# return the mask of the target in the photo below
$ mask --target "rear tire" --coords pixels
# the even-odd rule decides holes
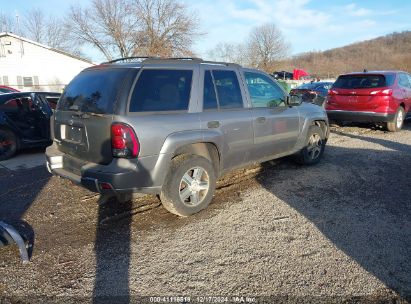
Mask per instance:
[[[13,132],[8,130],[0,129],[0,161],[6,160],[14,156],[17,151],[18,144],[18,140],[16,136]]]
[[[401,130],[402,129],[405,117],[405,112],[403,107],[401,106],[399,106],[395,114],[393,121],[389,122],[386,123],[386,127],[388,131],[392,132],[396,132]]]
[[[319,162],[323,154],[325,147],[326,142],[324,132],[318,125],[314,125],[309,128],[307,135],[305,146],[296,156],[296,161],[301,164],[306,165],[311,165],[315,164]]]
[[[165,209],[174,214],[181,216],[188,216],[196,213],[206,208],[211,201],[215,191],[216,179],[214,168],[209,160],[201,156],[184,154],[178,156],[173,159],[168,173],[165,180],[160,196],[161,201]]]

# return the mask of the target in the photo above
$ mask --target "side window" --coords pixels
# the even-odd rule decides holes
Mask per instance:
[[[411,88],[411,75],[410,74],[406,74],[406,75],[408,79],[409,84],[409,88]]]
[[[411,88],[411,86],[408,78],[406,74],[401,73],[400,75],[399,73],[399,82],[398,82],[400,86],[407,88]]]
[[[245,76],[248,89],[251,99],[252,105],[254,108],[269,107],[285,106],[285,94],[278,85],[273,82],[270,78],[265,75],[258,73],[249,72],[245,72]]]
[[[203,104],[203,110],[210,109],[217,109],[218,107],[216,94],[214,85],[212,77],[210,71],[205,71],[204,80]]]
[[[129,112],[146,112],[187,110],[189,102],[191,89],[192,77],[192,70],[177,70],[155,69],[151,69],[147,70],[143,70],[140,75],[135,86],[131,99]]]
[[[214,70],[213,73],[216,88],[220,109],[224,109],[243,108],[243,102],[240,88],[238,80],[235,72],[226,70]]]

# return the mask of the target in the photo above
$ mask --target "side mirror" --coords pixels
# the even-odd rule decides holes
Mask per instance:
[[[301,105],[302,101],[302,100],[301,96],[297,95],[288,95],[286,98],[286,104],[289,106],[297,106]]]

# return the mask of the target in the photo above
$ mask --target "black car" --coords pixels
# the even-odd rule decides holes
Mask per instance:
[[[0,160],[4,160],[12,157],[20,149],[31,147],[41,147],[51,144],[50,129],[50,118],[61,93],[35,92],[17,92],[15,93],[0,94]]]
[[[303,84],[291,90],[290,93],[292,95],[300,95],[303,102],[308,102],[316,104],[322,106],[333,83],[331,82],[313,82],[309,83]]]
[[[276,71],[271,74],[275,79],[286,80],[292,80],[293,78],[293,73],[285,71]]]

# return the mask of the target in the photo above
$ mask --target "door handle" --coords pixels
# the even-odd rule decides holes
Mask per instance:
[[[255,120],[259,123],[265,123],[266,122],[266,118],[264,117],[259,117]]]
[[[220,122],[218,121],[211,121],[207,123],[207,127],[210,128],[218,128],[220,126]]]

